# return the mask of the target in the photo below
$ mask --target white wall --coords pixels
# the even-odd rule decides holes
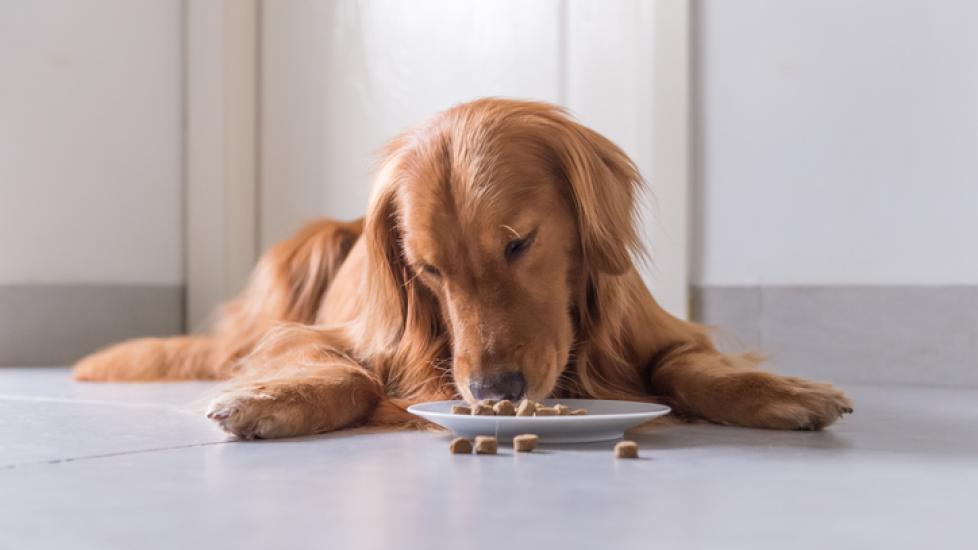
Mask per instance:
[[[697,4],[696,35],[699,122],[698,247],[694,281],[701,285],[978,284],[978,99],[978,3],[967,0],[705,0]]]
[[[440,1],[413,3],[374,0],[369,2],[340,1],[334,2],[309,1],[265,4],[263,14],[263,83],[262,244],[266,247],[298,228],[307,218],[324,215],[346,219],[361,217],[366,207],[375,152],[390,138],[435,113],[463,101],[486,95],[506,95],[558,102],[561,98],[558,24],[560,19],[557,0],[525,3],[518,19],[514,2],[470,2]]]
[[[175,285],[182,284],[182,2],[177,0],[0,0],[0,267],[0,284],[47,283],[107,283]]]
[[[655,3],[639,0],[612,2],[549,0],[506,0],[405,2],[388,0],[326,2],[305,0],[263,4],[262,79],[261,241],[264,248],[298,228],[304,220],[321,215],[350,219],[361,216],[366,208],[374,152],[397,133],[454,104],[483,96],[500,95],[564,103],[584,122],[616,141],[637,163],[656,193],[657,205],[643,204],[644,231],[655,262],[644,273],[663,305],[680,316],[686,315],[686,187],[685,165],[658,182],[653,161],[653,28]],[[685,56],[685,2],[672,1],[666,17],[679,17],[675,33],[665,35],[678,41]],[[684,63],[677,79],[685,102]],[[681,149],[674,156],[685,155],[685,133],[677,138]]]

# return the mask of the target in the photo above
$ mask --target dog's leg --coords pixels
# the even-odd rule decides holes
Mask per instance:
[[[277,323],[286,322],[313,323],[324,293],[362,230],[362,220],[347,223],[329,220],[321,220],[307,225],[290,238],[279,243],[263,254],[251,277],[246,289],[234,300],[223,307],[215,327],[207,334],[166,338],[148,338],[132,340],[114,345],[82,359],[75,365],[74,378],[83,381],[140,381],[226,378],[237,361],[251,351],[266,332]]]
[[[199,379],[220,379],[222,375],[215,357],[217,352],[213,337],[201,335],[166,338],[145,338],[126,341],[107,348],[84,358],[74,366],[73,376],[78,381],[134,382]]]
[[[792,377],[780,376],[754,369],[755,360],[749,357],[724,354],[698,344],[677,347],[660,359],[654,369],[652,377],[653,392],[671,399],[678,414],[705,419],[714,423],[761,428],[805,430],[819,430],[835,422],[841,415],[852,412],[852,403],[842,392],[829,385]]]
[[[335,331],[294,325],[283,327],[270,334],[244,362],[228,388],[213,400],[206,414],[228,432],[242,439],[291,437],[331,431],[359,423],[366,420],[383,397],[383,389],[377,380],[339,349]]]

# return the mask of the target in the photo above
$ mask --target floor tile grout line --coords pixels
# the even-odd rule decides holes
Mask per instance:
[[[73,457],[26,462],[0,465],[0,470],[11,470],[23,467],[41,465],[56,465],[65,463],[116,457],[130,455],[144,454],[209,446],[222,445],[235,442],[231,440],[215,441],[165,447],[144,449],[139,449],[91,455],[85,455]]]
[[[84,399],[67,398],[36,396],[29,396],[9,394],[0,394],[0,400],[23,401],[30,401],[67,404],[98,405],[116,406],[146,408],[160,408],[183,412],[190,412],[185,409],[194,403],[178,405],[174,404],[152,403],[145,403],[122,401],[115,401]]]

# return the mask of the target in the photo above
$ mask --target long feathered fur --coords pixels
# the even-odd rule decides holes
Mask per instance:
[[[430,202],[429,209],[450,211],[462,223],[478,225],[481,212],[534,201],[534,185],[550,184],[558,193],[545,204],[572,221],[561,234],[567,237],[568,272],[533,284],[552,285],[566,276],[567,295],[554,298],[566,319],[506,319],[502,321],[532,332],[537,326],[553,327],[552,341],[562,341],[560,326],[572,326],[563,354],[549,390],[552,396],[667,401],[682,415],[723,423],[761,427],[819,429],[852,409],[844,395],[829,386],[756,371],[757,356],[718,353],[706,327],[674,318],[659,307],[635,270],[634,260],[644,254],[636,229],[636,199],[644,184],[634,164],[620,148],[550,104],[489,98],[456,106],[392,140],[383,152],[365,220],[346,223],[319,220],[265,253],[242,294],[223,308],[212,329],[200,335],[130,341],[109,348],[80,361],[74,371],[79,380],[116,380],[233,379],[230,387],[212,403],[207,416],[239,437],[278,437],[325,431],[356,425],[421,425],[403,409],[411,402],[455,398],[466,391],[458,382],[457,340],[464,327],[448,317],[446,304],[408,257],[408,239],[421,229],[403,210],[408,190]],[[479,236],[464,235],[471,245]]]

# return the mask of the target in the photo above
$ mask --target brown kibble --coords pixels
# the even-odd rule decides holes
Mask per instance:
[[[477,436],[475,439],[475,450],[476,454],[496,454],[497,450],[497,440],[495,437],[487,436]]]
[[[491,399],[484,399],[477,402],[479,403],[477,404],[489,406],[490,408],[495,405],[496,401]]]
[[[490,416],[493,415],[493,410],[491,405],[486,404],[482,402],[478,402],[471,410],[471,415],[486,415]]]
[[[538,442],[539,438],[536,434],[521,434],[513,438],[513,447],[516,452],[530,452],[534,450]]]
[[[529,399],[523,399],[520,403],[516,411],[516,416],[532,416],[537,408],[537,404]]]
[[[633,441],[621,441],[616,444],[614,448],[614,454],[616,458],[638,458],[638,445]]]
[[[462,405],[453,405],[451,408],[451,414],[471,415],[471,410],[469,407]]]
[[[473,448],[472,446],[472,442],[465,438],[459,437],[452,440],[450,444],[450,450],[452,454],[471,454]]]
[[[495,415],[500,416],[514,416],[516,411],[514,406],[512,402],[508,400],[502,400],[494,404],[492,409]]]
[[[581,415],[586,415],[588,414],[588,410],[584,408],[580,408],[574,410],[570,412],[570,415],[576,416]]]
[[[557,404],[552,408],[554,408],[558,416],[563,416],[570,415],[570,410],[568,406],[561,404]]]
[[[537,406],[535,410],[535,416],[557,416],[557,409],[554,407]]]

